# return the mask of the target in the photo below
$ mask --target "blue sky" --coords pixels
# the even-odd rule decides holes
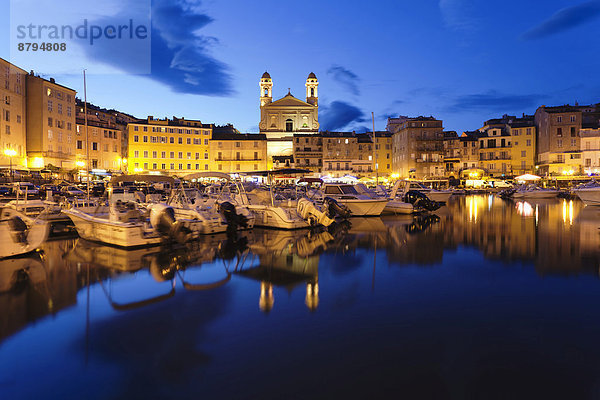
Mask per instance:
[[[142,117],[182,116],[216,124],[233,123],[240,131],[256,132],[259,120],[258,81],[266,69],[273,78],[275,99],[286,95],[288,88],[299,99],[305,96],[304,82],[309,72],[314,72],[319,80],[320,123],[323,129],[360,131],[371,128],[371,112],[375,113],[377,129],[384,129],[388,115],[432,115],[443,120],[445,129],[461,131],[479,128],[484,120],[504,114],[533,113],[538,105],[600,102],[600,84],[597,72],[600,66],[600,1],[547,0],[543,1],[490,0],[358,1],[231,1],[153,0],[152,5],[152,74],[132,76],[121,62],[122,55],[100,46],[91,50],[85,66],[88,72],[88,100],[103,107],[111,107]],[[82,76],[77,74],[51,74],[61,83],[82,92]],[[48,67],[36,61],[36,65],[18,65],[27,70],[33,69],[43,75]],[[0,25],[5,39],[9,36],[6,13],[0,13]],[[9,59],[9,44],[4,40],[0,47],[0,57]],[[97,74],[108,65],[125,74]],[[89,2],[90,18],[94,18],[95,3]],[[124,10],[132,0],[119,1]],[[59,14],[61,1],[53,1]],[[1,5],[8,7],[8,0],[0,0]]]

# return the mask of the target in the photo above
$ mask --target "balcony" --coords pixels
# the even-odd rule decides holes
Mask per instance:
[[[241,162],[246,161],[260,161],[264,160],[260,158],[248,157],[239,157],[241,158],[233,157],[217,157],[213,159],[215,160],[213,161],[222,161],[226,162],[241,161]]]

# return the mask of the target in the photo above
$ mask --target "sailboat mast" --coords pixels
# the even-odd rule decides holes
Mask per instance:
[[[84,68],[83,72],[84,86],[84,121],[86,140],[86,149],[87,157],[86,166],[87,172],[86,176],[87,176],[86,182],[87,192],[87,200],[89,205],[90,197],[90,188],[89,184],[90,178],[90,165],[89,146],[88,125],[87,102],[86,74],[86,70]]]

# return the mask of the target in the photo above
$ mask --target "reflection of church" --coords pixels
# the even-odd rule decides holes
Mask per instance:
[[[318,133],[319,129],[318,114],[318,81],[314,73],[310,73],[306,80],[306,101],[301,100],[293,96],[290,91],[282,99],[272,101],[272,91],[273,83],[270,74],[266,71],[262,76],[260,82],[260,103],[261,119],[259,125],[260,133],[267,136],[267,154],[269,167],[272,167],[272,156],[293,156],[292,138],[294,133]]]

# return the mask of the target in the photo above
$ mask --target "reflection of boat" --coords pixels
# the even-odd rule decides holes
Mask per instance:
[[[150,265],[152,260],[162,249],[155,247],[149,247],[134,249],[127,249],[111,246],[107,246],[82,239],[78,239],[75,247],[71,250],[67,256],[67,260],[75,262],[88,263],[95,267],[111,269],[122,271],[134,272]]]
[[[45,270],[41,260],[37,255],[32,257],[22,257],[6,259],[0,261],[0,293],[4,293],[14,291],[19,291],[24,285],[44,282],[47,278]]]
[[[29,217],[12,208],[2,208],[0,211],[0,258],[10,257],[27,253],[36,250],[48,238],[49,232],[49,224],[43,221]]]

